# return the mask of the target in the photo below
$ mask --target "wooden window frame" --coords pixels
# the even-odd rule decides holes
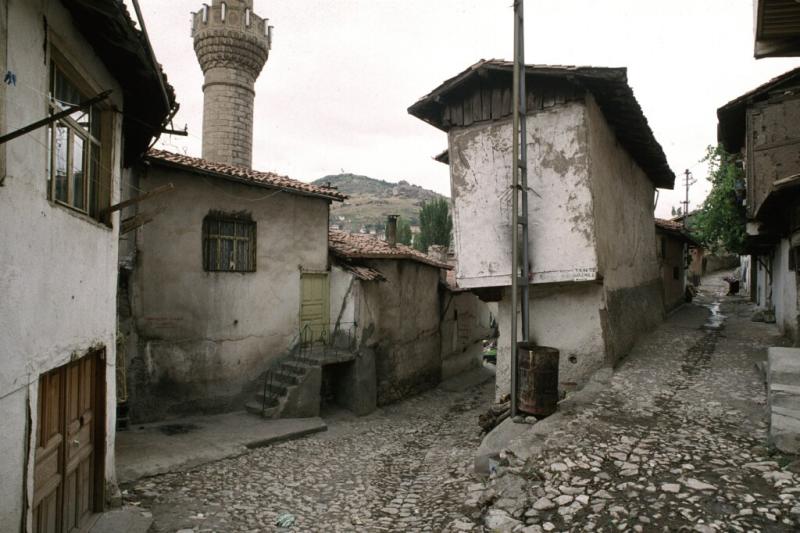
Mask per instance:
[[[112,183],[113,179],[111,168],[113,144],[113,119],[110,106],[96,103],[88,111],[91,121],[88,128],[80,124],[71,116],[60,120],[47,127],[46,177],[48,184],[48,199],[55,204],[88,216],[98,221],[109,224],[109,218],[103,219],[99,213],[111,204]],[[59,49],[51,46],[48,64],[48,96],[46,105],[48,114],[53,114],[63,109],[55,100],[55,80],[57,74],[74,87],[79,93],[82,100],[100,92],[96,85],[88,80]],[[56,137],[59,126],[67,129],[66,172],[66,200],[57,196],[57,162]],[[75,162],[74,142],[79,137],[84,143],[82,158],[83,181],[80,202],[76,202],[72,173]]]
[[[257,272],[257,224],[249,215],[212,212],[203,218],[202,235],[202,251],[203,269],[207,272],[230,273],[237,273],[244,274]],[[233,241],[233,262],[234,268],[223,268],[220,262],[222,256],[221,245],[224,240]],[[238,256],[238,242],[247,242],[249,246],[249,257],[243,267]],[[220,229],[222,223],[233,224],[233,235],[223,234]],[[213,258],[209,252],[209,244],[210,240],[215,240],[216,252]],[[239,235],[238,227],[247,227],[250,235]],[[211,233],[213,223],[217,224],[217,233]]]

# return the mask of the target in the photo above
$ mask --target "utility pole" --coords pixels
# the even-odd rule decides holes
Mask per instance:
[[[685,174],[684,182],[685,188],[685,200],[686,201],[682,202],[683,206],[683,226],[685,231],[688,231],[688,224],[689,202],[689,192],[690,186],[696,183],[689,169],[686,169],[684,174]]]
[[[518,337],[517,314],[519,308],[521,317],[521,337],[523,342],[530,342],[529,307],[529,275],[530,269],[528,243],[527,145],[526,74],[524,54],[524,0],[514,0],[514,58],[513,89],[512,191],[512,302],[510,342],[511,340],[511,384],[511,418],[517,416],[518,392]]]

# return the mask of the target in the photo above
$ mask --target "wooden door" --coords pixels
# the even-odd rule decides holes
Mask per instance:
[[[308,336],[313,336],[313,341],[327,340],[329,332],[329,286],[327,273],[301,273],[301,301],[300,320],[301,330],[304,334],[300,337],[302,342],[307,342],[311,340]]]
[[[95,508],[96,470],[95,466],[97,433],[96,420],[97,408],[98,364],[99,354],[95,353],[46,374],[40,379],[39,425],[34,470],[33,530],[38,533],[65,533],[78,531],[86,525]]]

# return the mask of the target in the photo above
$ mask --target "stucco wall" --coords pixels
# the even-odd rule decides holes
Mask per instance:
[[[441,322],[442,379],[445,379],[481,365],[482,340],[487,338],[490,333],[490,315],[488,306],[474,295],[467,292],[454,293],[445,291],[442,295],[443,303],[443,318]]]
[[[782,239],[775,249],[775,260],[773,264],[773,297],[776,321],[782,333],[795,341],[798,337],[798,303],[797,276],[794,271],[788,270],[791,247],[789,239]]]
[[[530,312],[530,325],[531,339],[539,345],[552,347],[560,350],[559,375],[559,390],[564,391],[574,390],[585,383],[592,373],[606,364],[601,314],[603,303],[603,289],[599,283],[572,284],[551,286],[534,286],[531,291]],[[498,318],[499,332],[496,374],[496,399],[510,392],[510,360],[511,296],[510,289],[506,288],[502,299],[498,304]],[[518,325],[522,321],[517,315]]]
[[[599,271],[603,278],[606,313],[604,329],[609,360],[615,362],[629,351],[638,336],[643,332],[654,328],[663,318],[663,303],[660,275],[653,238],[654,219],[653,212],[655,190],[653,184],[618,142],[593,98],[589,95],[586,102],[589,157]]]
[[[440,275],[438,269],[420,263],[404,260],[376,260],[368,262],[369,266],[381,272],[387,280],[379,283],[371,282],[362,284],[362,300],[359,323],[365,346],[375,352],[378,389],[378,405],[384,405],[435,386],[441,379],[441,339],[439,327],[440,315],[438,285]]]
[[[114,215],[111,228],[48,201],[46,170],[46,129],[40,129],[5,144],[6,174],[0,193],[0,238],[4,248],[0,258],[0,365],[0,415],[5,423],[0,436],[0,524],[15,532],[23,522],[23,491],[27,491],[27,502],[32,501],[35,431],[27,432],[27,416],[35,429],[38,423],[38,375],[69,362],[72,357],[85,354],[92,346],[106,346],[107,400],[106,434],[106,477],[109,482],[114,479],[115,361],[115,307],[118,217]],[[7,2],[8,16],[7,68],[17,76],[16,86],[6,87],[6,96],[14,104],[6,107],[3,131],[15,130],[47,115],[48,61],[43,55],[46,42],[59,48],[87,81],[99,89],[114,89],[113,103],[122,110],[121,89],[72,25],[72,19],[59,2],[36,2],[13,0]],[[120,153],[117,149],[112,163],[114,202],[117,198],[120,175]],[[112,137],[119,148],[121,122],[116,119]],[[46,16],[51,36],[46,40],[42,16]],[[23,460],[28,455],[27,472]]]
[[[129,389],[132,419],[151,420],[186,413],[223,411],[237,408],[248,395],[247,387],[267,368],[270,361],[286,352],[298,336],[299,324],[301,271],[325,271],[327,267],[328,202],[324,200],[238,184],[153,165],[140,176],[140,187],[149,191],[171,181],[176,191],[155,197],[147,209],[166,208],[154,221],[140,229],[137,236],[137,260],[131,297],[139,338],[138,349],[129,361]],[[202,261],[202,221],[211,210],[249,213],[257,225],[257,271],[251,273],[204,272]]]
[[[592,200],[589,182],[585,108],[581,102],[571,102],[530,115],[527,119],[528,180],[530,257],[534,283],[542,283],[594,279],[597,268]],[[511,285],[511,203],[510,182],[512,155],[512,136],[510,119],[451,129],[449,133],[451,188],[454,211],[454,238],[458,256],[457,277],[459,285],[464,288],[506,286]]]
[[[660,267],[665,309],[669,311],[684,303],[684,281],[685,277],[684,260],[684,242],[665,233],[656,232],[657,255]],[[676,267],[678,276],[674,277]]]

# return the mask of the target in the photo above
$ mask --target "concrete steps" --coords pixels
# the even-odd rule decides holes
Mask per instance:
[[[800,453],[800,348],[791,348],[769,347],[768,352],[768,358],[766,372],[767,381],[768,403],[770,414],[770,422],[769,435],[770,444],[782,452],[796,454]]]

